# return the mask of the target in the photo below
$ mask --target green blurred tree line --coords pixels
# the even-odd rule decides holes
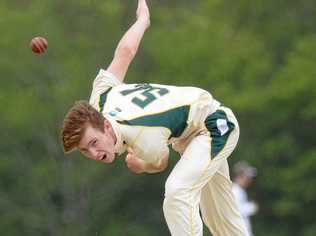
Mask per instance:
[[[1,55],[0,60],[1,79],[0,94],[1,103],[0,186],[0,235],[99,235],[150,236],[169,235],[163,218],[162,205],[165,181],[178,156],[173,152],[169,169],[159,175],[132,175],[124,165],[124,158],[119,158],[114,165],[104,165],[86,160],[77,151],[66,157],[63,153],[59,140],[59,133],[64,114],[75,100],[87,99],[91,90],[91,83],[99,68],[105,68],[111,59],[118,40],[135,18],[136,0],[75,0],[64,1],[58,0],[2,0],[0,4]],[[208,90],[219,100],[233,109],[240,122],[241,132],[239,146],[229,160],[230,165],[243,158],[258,168],[259,174],[249,194],[258,202],[261,211],[253,218],[255,235],[284,236],[300,235],[311,236],[316,235],[316,187],[316,143],[312,133],[316,128],[316,4],[314,0],[297,1],[291,0],[241,0],[235,1],[221,0],[191,0],[182,1],[148,0],[151,10],[152,26],[146,34],[139,52],[126,77],[126,82],[149,82],[179,85],[194,85]],[[28,47],[30,39],[38,34],[48,38],[49,48],[46,54],[34,55]]]

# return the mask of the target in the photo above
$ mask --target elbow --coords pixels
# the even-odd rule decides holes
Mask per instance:
[[[117,57],[131,60],[135,57],[137,50],[137,49],[131,46],[122,46],[118,47],[115,53],[115,57]]]
[[[168,157],[164,157],[166,158],[163,158],[160,162],[158,167],[159,171],[163,171],[167,168],[168,164]]]
[[[168,162],[165,163],[165,164],[161,166],[160,171],[164,171],[167,167],[168,166]]]

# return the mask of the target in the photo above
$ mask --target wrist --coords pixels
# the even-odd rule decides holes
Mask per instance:
[[[165,165],[160,161],[159,162],[154,164],[152,163],[144,163],[143,167],[143,171],[147,173],[156,173],[160,172],[165,169]]]
[[[143,25],[144,25],[144,26],[146,29],[149,28],[150,24],[150,18],[147,16],[141,16],[136,20],[139,22]]]

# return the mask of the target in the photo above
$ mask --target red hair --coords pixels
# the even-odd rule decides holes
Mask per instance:
[[[68,153],[77,148],[81,140],[88,125],[90,125],[94,128],[98,129],[104,133],[104,121],[105,119],[101,113],[99,112],[86,101],[77,101],[71,108],[66,115],[64,119],[61,134],[62,142],[65,153]]]

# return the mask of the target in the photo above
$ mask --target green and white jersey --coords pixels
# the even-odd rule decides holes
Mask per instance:
[[[92,94],[89,101],[91,105],[99,111],[110,121],[117,136],[116,152],[120,153],[124,152],[127,146],[131,146],[139,157],[150,163],[155,163],[161,158],[168,154],[168,145],[172,144],[176,151],[180,151],[184,148],[191,136],[195,135],[205,128],[204,122],[207,116],[217,110],[220,105],[208,92],[202,89],[194,87],[187,87],[171,86],[156,84],[125,84],[116,79],[114,75],[101,69],[93,84]]]

